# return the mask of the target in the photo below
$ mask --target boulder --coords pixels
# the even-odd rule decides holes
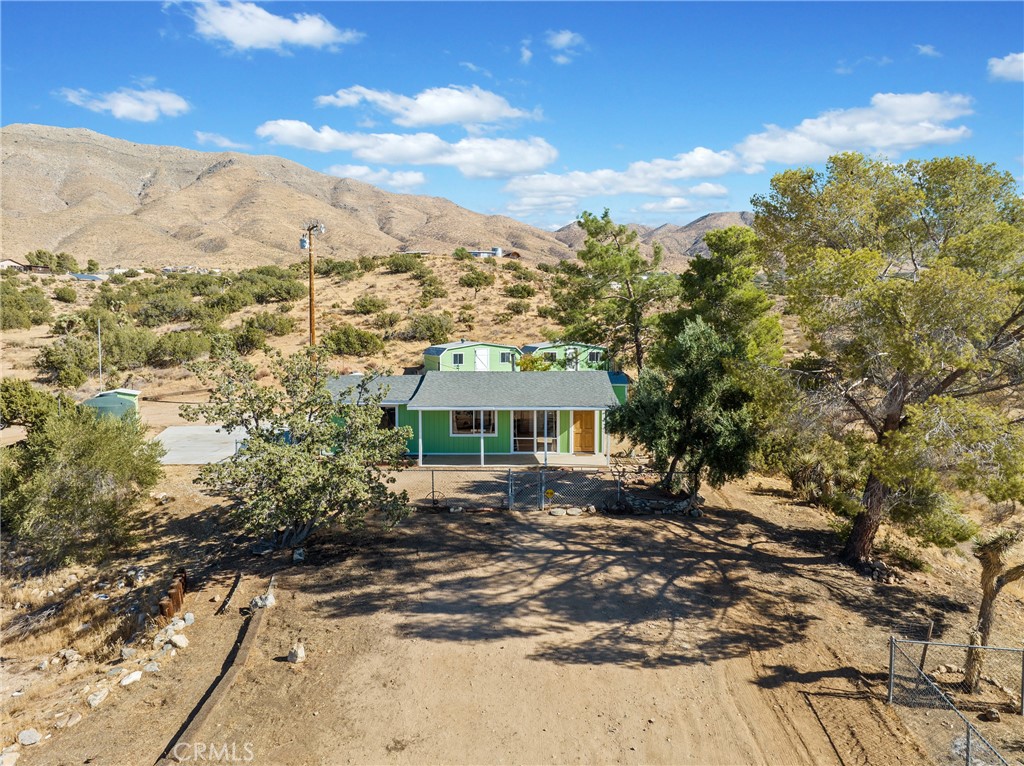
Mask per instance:
[[[990,708],[979,715],[979,719],[986,722],[999,722],[1001,718],[999,711],[994,708]]]
[[[142,671],[133,671],[133,672],[124,677],[120,682],[120,686],[126,686],[130,685],[134,683],[142,678]]]
[[[121,660],[127,660],[133,658],[137,653],[137,649],[128,647],[122,647],[121,652]]]
[[[566,515],[566,509],[562,508],[553,508],[549,510],[549,515],[554,516],[562,516]]]
[[[194,613],[190,612],[186,612],[183,616],[185,626],[189,626],[193,625],[195,621],[195,617]]]
[[[297,642],[291,649],[287,658],[288,662],[293,663],[300,663],[305,661],[306,657],[304,646],[301,642]]]
[[[18,735],[18,741],[21,746],[28,746],[38,744],[42,738],[41,734],[34,728],[30,728],[25,730],[20,731]]]
[[[100,690],[88,696],[87,701],[91,708],[95,708],[101,704],[106,699],[109,694],[109,689],[100,689]]]
[[[187,648],[189,644],[188,638],[180,634],[176,634],[170,638],[170,643],[175,647],[181,649]]]

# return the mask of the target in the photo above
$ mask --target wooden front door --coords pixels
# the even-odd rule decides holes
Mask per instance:
[[[595,413],[592,411],[574,411],[573,416],[573,428],[574,452],[581,453],[595,453]]]

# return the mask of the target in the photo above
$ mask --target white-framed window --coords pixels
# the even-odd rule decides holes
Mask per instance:
[[[452,353],[452,366],[460,366],[464,364],[464,353]]]
[[[599,363],[602,359],[602,351],[590,351],[588,355],[588,361],[592,363]]]
[[[450,414],[450,436],[496,436],[496,410],[453,410]]]
[[[513,360],[513,356],[512,352],[500,352],[500,362],[503,364],[510,364]]]
[[[543,352],[543,359],[547,361],[551,361],[552,362],[557,361],[557,354],[554,352]]]

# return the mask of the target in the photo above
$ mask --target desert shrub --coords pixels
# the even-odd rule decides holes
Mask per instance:
[[[512,314],[508,311],[499,313],[495,316],[494,321],[498,324],[505,325],[510,323],[512,319]]]
[[[70,314],[61,314],[56,318],[51,326],[50,331],[51,335],[65,335],[78,331],[83,325],[83,319],[81,315],[72,313]]]
[[[361,256],[355,260],[361,271],[367,273],[375,271],[379,264],[378,258],[370,256]]]
[[[241,287],[233,287],[219,294],[203,299],[202,305],[211,311],[223,316],[234,313],[255,302],[252,293]]]
[[[164,447],[146,437],[146,429],[137,418],[97,417],[94,411],[81,407],[70,407],[48,418],[42,427],[33,431],[14,462],[3,466],[3,484],[17,487],[13,493],[4,492],[3,513],[5,520],[17,519],[15,535],[44,565],[60,565],[74,560],[97,560],[132,543],[139,524],[138,508],[146,492],[156,484],[163,472],[159,463]]]
[[[44,286],[50,286],[56,283],[56,279],[53,277],[46,277],[41,280],[41,284]]]
[[[278,305],[277,309],[278,313],[284,314],[288,314],[294,308],[293,304],[289,302],[285,302]]]
[[[62,388],[76,388],[84,384],[91,372],[97,369],[97,353],[96,344],[70,334],[41,349],[36,359],[35,365],[40,374]]]
[[[133,313],[139,324],[145,327],[157,327],[168,324],[186,322],[194,317],[197,306],[189,293],[179,290],[161,290],[150,296],[148,300]]]
[[[397,312],[378,312],[370,321],[371,326],[378,330],[389,331],[395,328],[401,320],[401,314]]]
[[[122,285],[127,284],[128,280],[123,274],[113,274],[107,279],[107,284],[116,285]]]
[[[87,273],[93,274],[99,271],[100,267],[99,262],[94,259],[87,259],[86,272]]]
[[[320,258],[315,260],[314,265],[314,272],[317,276],[330,277],[334,277],[346,280],[359,276],[362,271],[361,267],[357,261],[344,260],[339,260],[328,258]],[[304,263],[303,268],[300,273],[308,273],[308,263]]]
[[[542,272],[551,274],[557,271],[556,267],[551,264],[542,262],[542,263],[537,264],[536,268]]]
[[[544,306],[539,306],[536,311],[538,316],[545,319],[555,319],[558,314],[557,309],[553,306],[546,305]]]
[[[28,307],[17,287],[17,283],[12,280],[4,280],[0,285],[0,329],[6,330],[21,329],[29,329],[32,325]]]
[[[470,252],[463,247],[459,247],[453,252],[453,256],[455,260],[460,261],[466,261],[474,259]]]
[[[157,340],[153,332],[146,328],[129,325],[109,325],[104,323],[102,333],[103,365],[105,373],[137,369],[146,365],[149,355]]]
[[[388,302],[386,299],[376,296],[365,294],[356,298],[353,303],[352,309],[356,314],[365,315],[373,314],[383,311],[388,308]]]
[[[245,356],[249,355],[258,350],[265,349],[267,333],[260,328],[244,324],[231,332],[231,337],[236,350],[240,355]]]
[[[410,253],[395,253],[388,257],[386,261],[386,265],[389,271],[393,273],[413,273],[421,269],[423,265],[419,257]]]
[[[534,297],[536,294],[536,289],[531,285],[523,283],[518,283],[507,286],[504,290],[504,294],[509,297],[520,299]]]
[[[403,340],[427,341],[432,344],[447,343],[454,331],[454,323],[450,314],[443,313],[441,314],[419,314],[411,317],[408,325],[398,333],[398,337]]]
[[[444,298],[448,296],[448,292],[444,287],[442,282],[434,275],[430,275],[430,277],[422,281],[422,286],[420,296],[420,303],[421,307],[429,306],[434,300]]]
[[[293,271],[276,266],[263,266],[243,271],[238,275],[235,284],[248,292],[256,303],[262,304],[295,300],[307,295],[307,287]]]
[[[384,348],[384,343],[382,339],[373,333],[357,328],[349,324],[341,324],[324,335],[320,344],[330,353],[341,356],[367,356],[382,352]]]
[[[513,315],[522,315],[528,312],[530,308],[529,302],[522,300],[515,300],[509,302],[506,307],[508,312]]]
[[[459,285],[474,290],[474,296],[478,293],[480,289],[494,284],[495,279],[494,275],[475,268],[474,268],[462,275],[459,279]]]
[[[54,299],[60,302],[67,303],[74,303],[77,298],[77,292],[71,286],[63,286],[55,289],[54,294]]]
[[[157,367],[167,367],[176,366],[199,358],[209,353],[211,345],[209,336],[190,331],[177,331],[168,333],[159,337],[150,350],[148,356],[148,364]]]
[[[471,311],[461,310],[457,316],[457,322],[468,326],[471,330],[475,322],[475,315]]]
[[[294,330],[297,321],[291,317],[267,312],[260,312],[244,320],[243,324],[257,328],[272,336],[283,336],[288,334]]]
[[[123,273],[123,276],[127,279],[132,279],[140,276],[142,274],[138,269],[130,268]]]

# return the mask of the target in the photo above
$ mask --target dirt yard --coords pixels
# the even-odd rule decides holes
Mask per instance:
[[[540,763],[762,764],[922,764],[927,761],[916,739],[884,703],[887,637],[892,629],[932,616],[955,638],[977,607],[965,584],[970,562],[954,553],[936,558],[932,573],[883,586],[836,565],[827,527],[817,512],[789,502],[776,484],[762,479],[709,492],[705,517],[552,517],[538,512],[418,513],[392,533],[355,539],[326,534],[311,545],[305,565],[239,554],[201,581],[185,606],[198,615],[188,646],[166,668],[117,693],[70,730],[49,731],[27,712],[4,725],[6,741],[31,721],[53,737],[23,752],[22,765],[156,763],[218,674],[240,626],[238,609],[277,572],[277,605],[267,612],[253,650],[226,698],[203,724],[199,739],[214,752],[255,764],[485,764]],[[1007,593],[998,637],[1005,644],[1023,632],[1020,591]],[[242,573],[242,595],[225,615],[215,616],[210,593],[224,593],[232,572]],[[1006,716],[1002,724],[978,724],[989,738],[1012,748],[1020,718]],[[291,645],[301,638],[309,658],[298,666],[284,661]]]

